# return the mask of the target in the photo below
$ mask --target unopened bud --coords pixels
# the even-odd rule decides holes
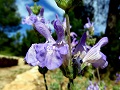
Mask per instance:
[[[40,13],[41,6],[37,6],[36,2],[34,5],[34,6],[31,7],[32,12],[37,15]]]
[[[67,10],[71,8],[72,4],[72,2],[75,0],[55,0],[56,4],[57,2],[58,7],[59,7],[66,11]]]

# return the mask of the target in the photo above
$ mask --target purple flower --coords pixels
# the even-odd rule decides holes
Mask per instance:
[[[46,67],[50,70],[56,69],[57,68],[61,66],[64,60],[63,56],[64,58],[65,54],[66,56],[68,52],[68,47],[67,43],[66,45],[59,45],[52,42],[48,43],[45,43],[41,44],[43,43],[37,44],[32,44],[32,45],[29,49],[26,55],[25,59],[27,63],[33,66],[39,65],[41,67]]]
[[[90,38],[91,38],[94,33],[94,30],[93,23],[90,22],[89,18],[87,18],[88,20],[88,24],[87,22],[84,26],[85,29],[89,29],[85,32],[87,33],[87,37]]]
[[[96,84],[98,83],[94,83],[94,85],[90,80],[90,85],[88,86],[86,90],[100,90],[98,85]]]
[[[71,42],[72,40],[71,44],[73,50],[74,48],[77,44],[78,44],[77,35],[75,32],[71,32],[70,35],[72,39]]]
[[[26,5],[26,8],[29,14],[30,15],[26,17],[22,20],[22,24],[24,24],[33,25],[35,22],[40,21],[44,23],[45,23],[44,17],[43,19],[44,8],[42,8],[40,9],[40,13],[38,15],[34,15],[32,12],[32,11],[29,6]]]
[[[89,18],[87,18],[88,22],[88,24],[87,22],[84,26],[84,28],[90,29],[89,28],[93,27],[93,23],[90,22]]]
[[[74,54],[78,54],[77,57],[78,55],[81,60],[82,58],[83,63],[88,62],[86,63],[91,63],[93,66],[97,68],[98,67],[105,68],[108,64],[107,60],[106,62],[106,57],[101,51],[100,53],[100,48],[108,43],[108,38],[107,37],[103,37],[103,38],[99,40],[99,42],[92,47],[88,47],[85,42],[86,40],[86,33],[84,33],[78,45],[77,45],[73,54],[76,55]]]
[[[118,83],[120,80],[120,74],[118,73],[116,73],[116,77],[117,77],[115,81],[115,83]]]
[[[60,22],[57,18],[54,22],[54,24],[53,24],[56,31],[56,32],[58,39],[56,42],[51,35],[49,28],[47,27],[45,23],[43,23],[40,21],[36,21],[34,24],[35,29],[46,38],[46,43],[32,44],[32,45],[29,49],[26,55],[25,59],[27,63],[33,66],[36,66],[37,65],[41,67],[46,67],[50,70],[52,70],[60,67],[64,61],[64,57],[68,54],[68,44],[66,44],[64,38],[65,38],[64,31]]]
[[[87,53],[83,59],[83,62],[88,62],[93,64],[93,66],[104,68],[108,65],[108,62],[106,60],[106,56],[102,53],[100,52],[100,48],[108,43],[108,38],[107,37],[103,37],[103,38],[99,40],[99,42],[92,47]]]
[[[72,38],[73,39],[77,37],[77,34],[75,32],[71,32],[70,35]]]

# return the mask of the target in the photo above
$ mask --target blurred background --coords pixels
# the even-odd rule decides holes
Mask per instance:
[[[100,69],[100,73],[101,77],[106,76],[108,80],[114,81],[116,77],[115,75],[120,72],[120,58],[119,60],[120,52],[120,0],[81,0],[81,3],[71,11],[69,12],[70,24],[72,26],[71,31],[75,32],[78,34],[78,38],[80,38],[84,31],[84,24],[87,23],[87,17],[89,17],[91,22],[93,22],[94,28],[95,26],[94,38],[96,38],[96,42],[101,38],[104,36],[108,36],[109,42],[106,46],[102,47],[102,52],[107,56],[108,64],[109,62],[108,67],[104,69]],[[34,4],[32,0],[0,0],[0,55],[11,56],[23,57],[27,54],[26,53],[31,45],[31,44],[36,43],[45,42],[45,38],[40,35],[39,34],[39,39],[36,33],[31,26],[27,25],[23,25],[22,26],[21,21],[24,17],[28,16],[28,13],[25,6],[26,4],[30,6]],[[51,21],[55,19],[55,14],[58,14],[62,22],[64,18],[64,10],[60,9],[56,4],[54,0],[40,0],[40,1],[36,3],[44,7],[45,11],[44,15],[45,19],[46,19]],[[55,38],[54,29],[53,31],[53,35]],[[114,89],[116,90],[120,90],[120,89]]]

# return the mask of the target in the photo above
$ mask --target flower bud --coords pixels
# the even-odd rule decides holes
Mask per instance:
[[[66,11],[67,10],[71,8],[72,4],[72,2],[75,0],[55,0],[56,4],[57,2],[58,7],[59,7]]]
[[[36,2],[34,5],[35,6],[30,7],[33,13],[37,15],[40,13],[41,6],[37,6]]]

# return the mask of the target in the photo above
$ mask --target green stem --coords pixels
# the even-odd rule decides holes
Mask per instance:
[[[99,83],[100,81],[100,77],[99,70],[100,69],[96,68],[98,77]]]
[[[68,90],[74,90],[74,84],[73,79],[69,79],[68,88]]]
[[[47,84],[45,76],[45,74],[43,74],[45,86],[46,90],[48,90]]]
[[[93,80],[95,81],[95,76],[94,71],[92,72],[93,76]]]
[[[70,66],[71,64],[71,54],[72,56],[71,51],[71,44],[70,31],[70,25],[69,21],[69,17],[66,13],[66,24],[67,30],[66,28],[67,35],[67,39],[69,47],[69,52],[70,56],[69,61],[70,59],[69,64]]]

